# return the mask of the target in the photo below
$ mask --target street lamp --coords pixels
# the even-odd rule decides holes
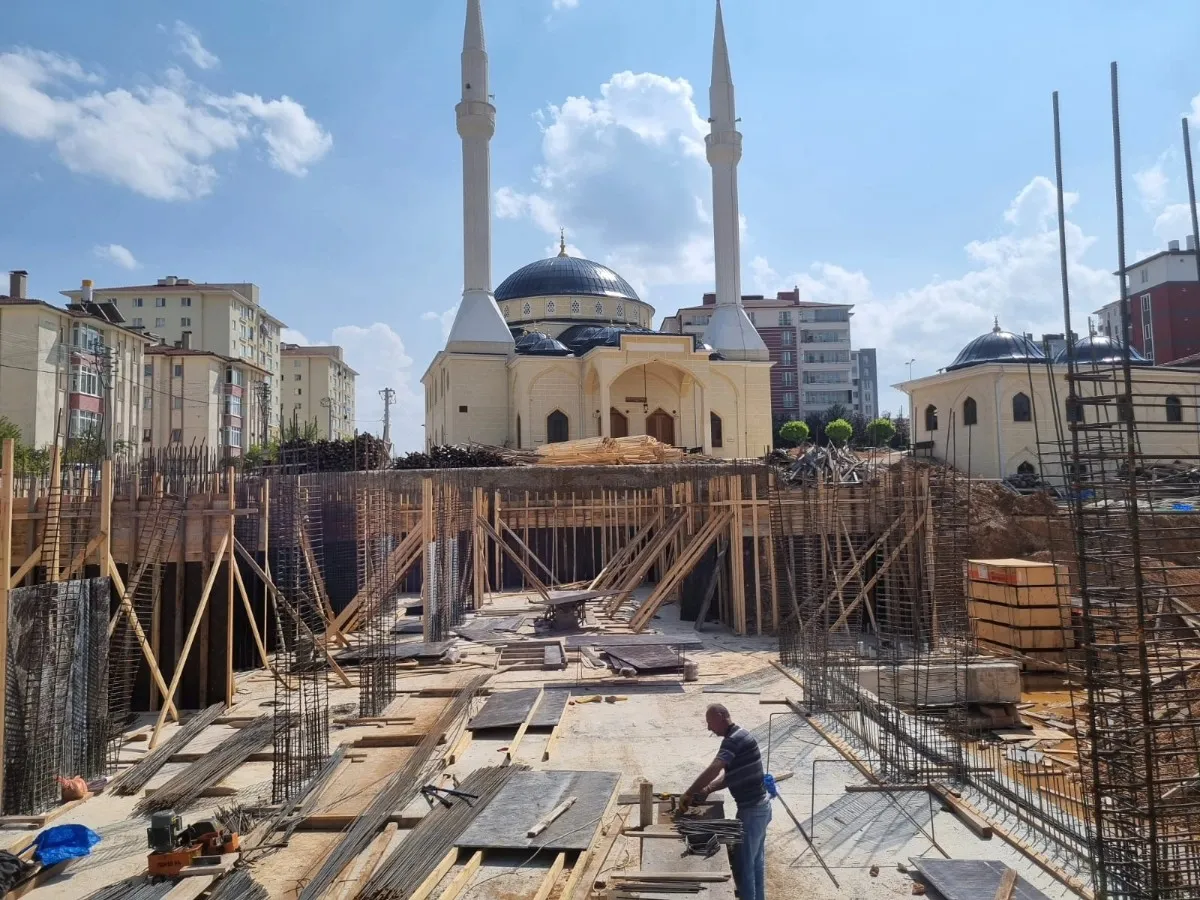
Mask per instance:
[[[333,421],[333,412],[334,406],[330,397],[321,398],[320,405],[328,411],[328,440],[332,441],[335,440]]]
[[[915,358],[908,360],[907,364],[908,368],[908,380],[912,381],[912,368],[914,361],[915,363]]]

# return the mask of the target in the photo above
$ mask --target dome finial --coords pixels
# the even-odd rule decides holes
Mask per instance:
[[[561,258],[565,258],[568,256],[565,242],[565,228],[560,228],[560,251],[558,255]]]
[[[993,333],[998,334],[1002,331],[998,321],[998,316],[994,316],[994,326],[992,330]]]

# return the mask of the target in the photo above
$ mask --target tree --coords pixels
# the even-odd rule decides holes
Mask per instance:
[[[793,420],[784,423],[779,429],[779,435],[782,440],[794,446],[796,446],[808,440],[810,435],[810,430],[808,426],[804,421]]]
[[[896,432],[896,427],[890,419],[881,417],[871,421],[867,427],[869,443],[875,447],[884,447],[889,445]]]
[[[850,440],[854,433],[853,426],[843,418],[838,418],[829,422],[825,427],[825,434],[828,439],[839,445],[843,445]]]

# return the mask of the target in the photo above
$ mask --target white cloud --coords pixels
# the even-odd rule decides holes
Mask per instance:
[[[555,10],[574,9],[578,7],[580,0],[552,0],[552,8]]]
[[[441,312],[431,311],[426,311],[420,317],[424,321],[436,322],[440,324],[443,340],[448,339],[452,325],[460,304],[456,303],[449,309]]]
[[[219,58],[204,47],[201,42],[199,34],[193,28],[182,21],[176,20],[174,27],[174,33],[179,39],[176,50],[190,59],[194,65],[203,70],[207,70],[217,67],[220,62]]]
[[[802,299],[855,304],[851,337],[855,346],[879,348],[881,408],[902,412],[902,396],[887,386],[907,378],[907,361],[914,358],[913,375],[929,374],[949,364],[960,347],[991,328],[995,316],[1004,329],[1036,335],[1063,331],[1055,191],[1052,181],[1038,175],[1019,192],[1002,217],[1008,227],[996,237],[968,243],[964,249],[970,267],[959,277],[944,280],[934,277],[928,283],[886,296],[876,293],[866,273],[846,269],[832,262],[820,262],[782,280],[784,285],[799,284]],[[1106,269],[1089,266],[1083,258],[1095,239],[1067,220],[1068,267],[1072,297],[1072,323],[1076,333],[1087,333],[1087,316],[1116,296],[1115,280]],[[754,273],[769,277],[773,272],[768,261],[760,257],[752,262]],[[1079,196],[1067,193],[1064,204],[1070,210]]]
[[[96,257],[105,260],[125,269],[130,270],[137,269],[140,265],[130,250],[120,244],[110,244],[106,245],[98,245],[92,249]]]
[[[1160,155],[1153,165],[1134,173],[1133,177],[1142,205],[1148,209],[1161,205],[1166,202],[1170,187],[1170,179],[1165,172],[1165,165],[1174,155],[1168,151]]]
[[[532,189],[526,192],[507,185],[496,192],[496,212],[500,218],[525,218],[556,238],[561,226],[586,246],[597,248],[605,261],[641,289],[661,284],[707,283],[712,277],[712,236],[707,204],[710,187],[703,139],[708,127],[695,106],[692,86],[684,79],[628,71],[613,75],[595,98],[572,97],[537,114],[542,133],[542,161],[534,171]]]
[[[219,97],[192,83],[177,69],[166,72],[162,83],[107,90],[85,89],[101,81],[73,60],[40,51],[20,49],[0,55],[0,128],[28,140],[52,143],[62,163],[73,172],[101,177],[150,198],[167,201],[192,199],[210,193],[218,177],[213,158],[261,138],[273,166],[291,175],[301,175],[330,149],[332,138],[292,99],[267,100],[242,93]]]
[[[312,342],[301,332],[295,329],[288,327],[281,328],[280,341],[284,343],[290,343],[300,345],[310,345]]]

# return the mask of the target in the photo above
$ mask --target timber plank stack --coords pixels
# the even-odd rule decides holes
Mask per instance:
[[[1035,668],[1038,660],[1061,665],[1066,662],[1066,651],[1074,647],[1066,568],[1052,564],[1016,559],[966,560],[967,602],[972,631],[981,648],[1001,655],[1025,657]]]
[[[684,455],[683,449],[660,442],[649,434],[617,438],[600,437],[548,444],[538,448],[536,461],[538,465],[568,466],[573,465],[635,465],[680,462]]]

